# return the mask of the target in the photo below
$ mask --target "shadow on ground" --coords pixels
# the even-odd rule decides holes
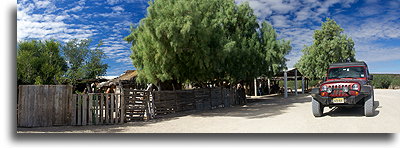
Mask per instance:
[[[352,107],[354,108],[346,107],[334,107],[329,111],[324,114],[326,116],[336,117],[351,116],[360,117],[364,117],[364,108],[362,107]],[[378,108],[382,108],[382,106],[380,106],[379,101],[375,101],[374,104],[374,109],[375,113],[374,116],[377,116],[379,114],[379,110],[376,109]]]
[[[259,118],[263,118],[280,115],[287,112],[285,111],[290,107],[294,107],[294,103],[304,103],[312,101],[308,94],[300,94],[297,96],[289,96],[289,98],[284,99],[282,95],[270,96],[265,96],[257,98],[252,99],[248,99],[247,105],[231,107],[232,108],[225,108],[212,110],[192,115],[195,116],[223,116],[238,117],[242,117],[252,119]]]

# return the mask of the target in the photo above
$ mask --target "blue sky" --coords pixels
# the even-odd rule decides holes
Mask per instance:
[[[345,33],[355,41],[356,59],[367,61],[371,73],[400,73],[400,0],[385,1],[371,0],[362,1],[354,0],[328,0],[324,1],[310,0],[235,0],[237,4],[248,1],[260,21],[267,20],[275,27],[280,37],[291,41],[293,49],[287,57],[290,61],[286,64],[291,68],[302,55],[301,49],[306,45],[312,44],[312,35],[314,30],[319,29],[322,21],[327,17],[333,18],[345,31]],[[129,44],[122,39],[129,34],[131,25],[135,26],[146,14],[147,0],[81,0],[77,1],[67,0],[44,1],[40,0],[17,0],[17,40],[40,39],[54,39],[64,42],[74,38],[82,39],[88,38],[93,40],[93,47],[101,39],[104,43],[102,48],[108,57],[105,62],[109,64],[107,75],[112,76],[117,76],[130,69],[134,69],[129,57],[131,53]]]

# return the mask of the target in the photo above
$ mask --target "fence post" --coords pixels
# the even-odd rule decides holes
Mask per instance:
[[[105,101],[105,123],[108,124],[109,122],[109,101],[108,100],[109,94],[106,94]]]
[[[88,105],[88,125],[92,125],[93,121],[92,117],[93,111],[92,100],[93,102],[93,94],[89,94]]]
[[[94,116],[95,122],[93,123],[97,125],[99,122],[99,96],[98,94],[94,94],[94,106],[93,104],[94,108]]]
[[[124,91],[122,87],[121,88],[121,95],[120,93],[121,97],[121,117],[120,122],[123,123],[125,122],[125,100]]]
[[[110,118],[110,123],[113,124],[114,122],[114,94],[110,94],[110,106],[111,106],[109,114]]]
[[[78,106],[77,109],[78,110],[77,114],[78,112],[77,117],[78,118],[77,121],[78,121],[77,125],[82,125],[82,118],[81,117],[82,113],[81,115],[82,109],[82,95],[77,94],[79,95],[77,95],[78,100],[77,101]]]
[[[104,114],[103,109],[104,111],[104,94],[102,93],[100,97],[100,101],[99,99],[100,103],[100,114],[99,121],[100,119],[100,124],[103,124],[104,120],[103,116]]]
[[[88,96],[87,94],[83,94],[82,103],[82,125],[87,125],[87,104]]]
[[[73,94],[72,97],[71,105],[72,103],[71,112],[71,125],[76,125],[76,117],[77,111],[76,106],[77,108],[76,104],[77,106],[77,94]]]
[[[113,95],[115,99],[114,100],[115,104],[114,108],[115,106],[114,110],[115,114],[114,121],[114,123],[118,123],[119,119],[118,116],[119,118],[119,106],[118,108],[119,104],[117,103],[119,103],[118,99],[120,98],[116,95],[118,94],[115,94]]]

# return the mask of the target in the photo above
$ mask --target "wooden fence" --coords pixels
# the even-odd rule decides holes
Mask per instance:
[[[173,113],[178,112],[193,110],[206,110],[224,107],[229,107],[232,105],[237,104],[237,98],[234,91],[229,89],[223,88],[214,88],[210,89],[199,89],[189,90],[167,91],[157,91],[153,92],[154,96],[154,100],[153,105],[154,103],[155,117]]]
[[[72,106],[70,101],[72,97],[72,85],[20,85],[18,94],[17,115],[17,126],[28,127],[48,126],[61,125],[69,125],[71,121],[70,115],[70,111]]]
[[[124,118],[125,114],[124,107],[124,98],[121,94],[107,93],[90,93],[88,94],[73,94],[72,100],[71,119],[71,125],[88,125],[111,124],[120,124],[124,123]]]
[[[229,106],[240,103],[240,96],[236,91],[224,88],[200,89],[172,91],[143,91],[125,88],[121,88],[121,93],[108,93],[72,94],[72,86],[68,85],[20,85],[17,104],[17,125],[23,127],[51,126],[58,125],[88,125],[111,124],[118,124],[140,120],[148,120],[158,116],[159,117],[168,114],[185,111],[194,110],[206,110]]]
[[[82,94],[72,94],[72,85],[20,85],[19,88],[17,106],[17,126],[24,127],[60,126],[61,125],[87,125],[110,124],[120,124],[125,122],[125,103],[123,95],[111,93],[109,94],[98,93]]]

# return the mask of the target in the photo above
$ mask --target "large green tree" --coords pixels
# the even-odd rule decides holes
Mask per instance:
[[[266,61],[265,55],[270,53],[277,54],[285,54],[290,50],[286,46],[289,42],[278,41],[277,45],[270,49],[265,48],[268,43],[261,40],[257,18],[247,2],[239,5],[235,4],[234,0],[219,1],[211,0],[204,0],[200,1],[192,0],[156,0],[150,1],[147,10],[147,16],[141,20],[138,28],[132,28],[132,33],[124,39],[132,43],[132,61],[138,72],[138,80],[158,84],[167,82],[176,84],[177,88],[181,82],[208,82],[223,81],[236,82],[252,80],[256,77],[266,73],[268,64],[277,66],[282,64],[282,59],[276,59],[284,56],[275,55],[270,61]],[[276,38],[272,39],[276,42]]]
[[[327,18],[325,22],[323,22],[320,30],[315,30],[313,36],[314,40],[312,45],[304,48],[302,51],[303,55],[295,66],[300,70],[300,72],[309,78],[315,79],[316,78],[323,78],[326,74],[327,69],[331,63],[344,62],[350,62],[355,61],[355,56],[354,41],[349,37],[343,33],[344,29],[339,26],[334,20]]]
[[[25,84],[58,84],[60,79],[64,73],[67,69],[67,65],[64,59],[60,54],[60,43],[53,40],[40,41],[34,40],[29,41],[22,41],[18,43],[17,48],[17,81],[18,85]]]
[[[87,39],[77,40],[79,39],[74,39],[69,41],[64,45],[62,46],[62,50],[69,67],[65,75],[73,84],[80,79],[93,79],[97,77],[95,76],[100,76],[105,75],[106,71],[108,67],[108,64],[103,63],[102,59],[106,58],[104,52],[100,49],[101,43],[99,43],[95,49],[90,49],[91,40]]]
[[[268,77],[271,77],[277,74],[285,69],[287,69],[286,64],[287,59],[285,57],[291,50],[292,48],[290,44],[290,41],[287,41],[283,39],[279,40],[277,38],[277,34],[275,30],[272,25],[267,22],[264,21],[261,26],[260,31],[260,39],[262,51],[264,54],[264,70],[263,68],[264,73],[261,73]]]

